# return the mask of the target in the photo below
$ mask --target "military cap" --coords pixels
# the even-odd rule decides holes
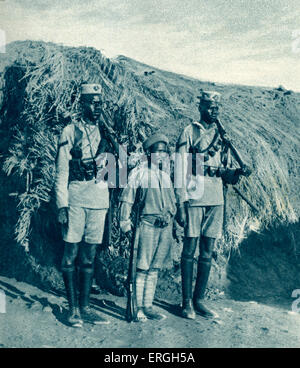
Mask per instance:
[[[168,146],[169,142],[169,141],[167,137],[163,134],[158,133],[151,136],[143,142],[143,147],[145,151],[149,149],[150,147],[156,143],[161,142],[163,142],[167,144]]]
[[[213,102],[217,103],[220,102],[221,96],[222,95],[218,92],[214,91],[201,91],[200,95],[196,97],[200,100],[199,103],[204,102]]]
[[[81,85],[81,95],[92,94],[101,94],[102,90],[102,88],[100,84],[88,84],[86,83]]]

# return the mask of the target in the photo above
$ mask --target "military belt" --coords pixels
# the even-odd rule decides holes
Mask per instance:
[[[154,226],[154,227],[163,228],[167,227],[170,223],[171,218],[170,216],[156,215],[143,215],[142,217],[141,215],[141,220],[142,220]]]
[[[195,175],[197,174],[202,176],[215,177],[220,177],[225,173],[226,169],[224,167],[220,167],[204,165],[202,170],[199,169],[199,171],[199,172],[196,171],[196,167],[194,166],[193,165],[192,171],[192,175],[196,176]],[[199,168],[202,167],[199,164]]]

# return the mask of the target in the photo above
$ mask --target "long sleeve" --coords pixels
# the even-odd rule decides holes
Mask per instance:
[[[120,226],[121,230],[125,233],[131,229],[132,225],[130,218],[131,211],[132,207],[132,204],[127,202],[121,202],[120,215]]]
[[[126,186],[123,190],[120,199],[121,202],[125,202],[131,205],[131,206],[134,204],[137,190],[137,188],[141,185],[140,180],[139,170],[138,168],[134,168],[130,173],[128,178],[128,182]]]
[[[131,223],[130,216],[132,207],[135,201],[136,194],[137,190],[138,185],[139,187],[138,175],[138,171],[134,168],[129,175],[128,182],[127,186],[123,189],[120,200],[121,201],[120,214],[120,226],[121,230],[125,233],[130,230],[132,225]]]
[[[69,206],[68,190],[69,168],[69,162],[71,158],[70,150],[71,150],[73,142],[72,141],[72,126],[68,126],[64,128],[59,141],[58,152],[56,166],[56,170],[55,185],[54,185],[56,196],[56,203],[58,208],[67,207]]]

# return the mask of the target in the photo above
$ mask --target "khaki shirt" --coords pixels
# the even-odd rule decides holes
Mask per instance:
[[[73,206],[95,209],[103,209],[109,207],[109,195],[107,182],[103,181],[96,183],[95,179],[87,181],[73,181],[69,183],[69,162],[72,157],[70,153],[71,149],[73,148],[75,136],[75,124],[82,132],[82,159],[91,159],[92,155],[95,157],[101,137],[98,126],[84,123],[83,121],[79,121],[75,120],[64,128],[59,141],[59,148],[56,166],[55,190],[56,196],[56,203],[58,208]],[[97,164],[99,168],[103,167],[104,160],[96,160]]]
[[[135,202],[137,188],[141,187],[141,196],[143,200],[141,215],[158,215],[169,212],[173,217],[176,213],[176,201],[173,186],[169,175],[165,172],[161,170],[155,165],[153,164],[151,168],[148,167],[148,163],[144,163],[140,166],[135,168],[130,172],[127,185],[123,190],[120,200],[127,203],[132,204]]]
[[[181,155],[182,159],[182,165],[175,167],[175,175],[181,177],[176,179],[181,185],[175,189],[177,200],[180,203],[188,201],[191,206],[211,206],[224,204],[223,189],[222,179],[219,177],[212,177],[200,175],[193,175],[188,182],[186,178],[187,166],[187,157],[183,154],[188,153],[190,146],[194,144],[199,139],[198,147],[203,151],[211,143],[215,135],[217,127],[214,124],[210,129],[206,129],[198,122],[194,122],[186,127],[181,134],[178,141],[178,151]],[[204,163],[205,165],[218,167],[222,166],[220,151],[218,151],[214,156]]]

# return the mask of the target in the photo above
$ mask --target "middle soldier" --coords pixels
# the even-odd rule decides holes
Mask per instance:
[[[173,219],[176,213],[176,203],[174,191],[169,172],[168,138],[162,134],[154,134],[142,144],[147,156],[147,161],[132,170],[128,179],[128,184],[124,189],[121,196],[120,223],[121,230],[126,233],[132,230],[132,224],[130,218],[131,210],[136,198],[138,188],[141,188],[141,200],[139,203],[140,209],[138,249],[136,267],[136,277],[135,284],[137,308],[137,321],[146,321],[147,319],[160,320],[167,317],[153,308],[153,303],[159,271],[163,266],[170,253],[172,241],[172,235]]]

